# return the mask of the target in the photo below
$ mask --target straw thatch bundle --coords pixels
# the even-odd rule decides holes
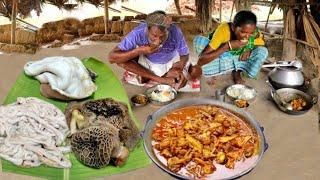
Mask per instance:
[[[121,40],[121,36],[117,34],[92,34],[89,39],[89,40],[94,41],[98,41],[113,42],[119,42]]]
[[[104,34],[105,32],[104,21],[104,17],[102,16],[98,16],[100,17],[89,18],[82,21],[83,27],[78,30],[78,33],[80,37],[81,37],[93,34],[93,33],[100,34]],[[109,21],[109,27],[110,29],[111,24]]]
[[[34,54],[38,48],[38,46],[33,44],[3,44],[0,46],[0,50],[7,53],[11,53],[15,52],[20,53],[25,53]]]
[[[60,21],[52,22],[45,23],[42,27],[37,33],[37,41],[40,43],[44,43],[51,42],[55,40],[63,40],[63,35],[66,34],[74,35],[74,37],[78,37],[78,30],[82,28],[84,26],[83,25],[79,20],[72,18],[68,18]]]
[[[318,25],[314,20],[310,13],[303,10],[302,14],[302,18],[304,30],[306,41],[307,42],[318,48],[305,47],[305,52],[306,56],[310,58],[313,64],[317,67],[318,71],[319,74],[320,70],[320,42],[319,44],[320,38],[320,29]]]
[[[32,44],[36,43],[36,33],[34,32],[19,28],[17,29],[16,30],[16,43],[19,44],[27,44],[31,43]],[[0,27],[0,42],[5,43],[10,43],[11,41],[11,25],[3,25],[1,26]]]
[[[124,21],[112,21],[111,30],[111,34],[122,34],[123,30],[122,32],[124,25]]]

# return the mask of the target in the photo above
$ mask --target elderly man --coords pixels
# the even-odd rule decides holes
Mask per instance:
[[[184,76],[183,70],[189,58],[189,50],[181,30],[175,25],[171,23],[171,18],[167,16],[165,12],[161,11],[155,11],[147,16],[146,23],[142,23],[130,32],[109,54],[109,61],[112,63],[116,63],[121,67],[131,74],[136,74],[140,85],[149,82],[150,80],[158,83],[171,85],[177,89],[185,85],[186,79]]]

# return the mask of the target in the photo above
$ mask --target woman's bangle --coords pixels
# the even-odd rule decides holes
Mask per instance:
[[[230,50],[232,50],[232,47],[230,41],[228,41],[228,45]]]

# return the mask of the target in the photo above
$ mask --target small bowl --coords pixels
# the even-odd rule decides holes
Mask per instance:
[[[133,105],[138,107],[147,105],[149,102],[149,101],[148,97],[144,94],[138,94],[131,97],[131,102]]]
[[[234,100],[245,100],[249,102],[252,102],[255,98],[257,95],[257,91],[253,88],[249,86],[240,84],[236,84],[229,86],[226,90],[226,92],[227,96]],[[251,93],[250,96],[249,98],[249,93],[247,97],[244,94],[243,96],[244,91],[248,91],[246,92]],[[235,94],[231,92],[233,91],[237,91],[241,93],[238,94]]]
[[[239,100],[235,100],[234,103],[238,108],[244,108],[249,107],[249,102],[247,100],[237,99]]]
[[[152,104],[161,106],[164,105],[168,104],[174,100],[175,98],[176,100],[177,95],[177,91],[172,87],[168,85],[162,84],[158,84],[160,85],[156,85],[146,90],[145,94],[147,95],[149,99]],[[167,91],[171,93],[173,93],[173,98],[169,99],[171,100],[165,101],[158,101],[152,98],[152,93],[156,91],[159,92],[163,91]]]

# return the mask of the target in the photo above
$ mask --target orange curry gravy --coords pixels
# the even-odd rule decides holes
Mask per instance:
[[[175,173],[180,173],[180,169],[186,169],[188,175],[194,178],[203,178],[217,170],[214,164],[224,165],[227,169],[234,169],[236,162],[245,160],[259,153],[259,139],[257,133],[244,120],[232,113],[222,108],[210,105],[199,105],[197,106],[190,106],[175,110],[167,114],[161,118],[153,130],[152,135],[154,149],[158,152],[160,156],[166,159],[168,168]]]

